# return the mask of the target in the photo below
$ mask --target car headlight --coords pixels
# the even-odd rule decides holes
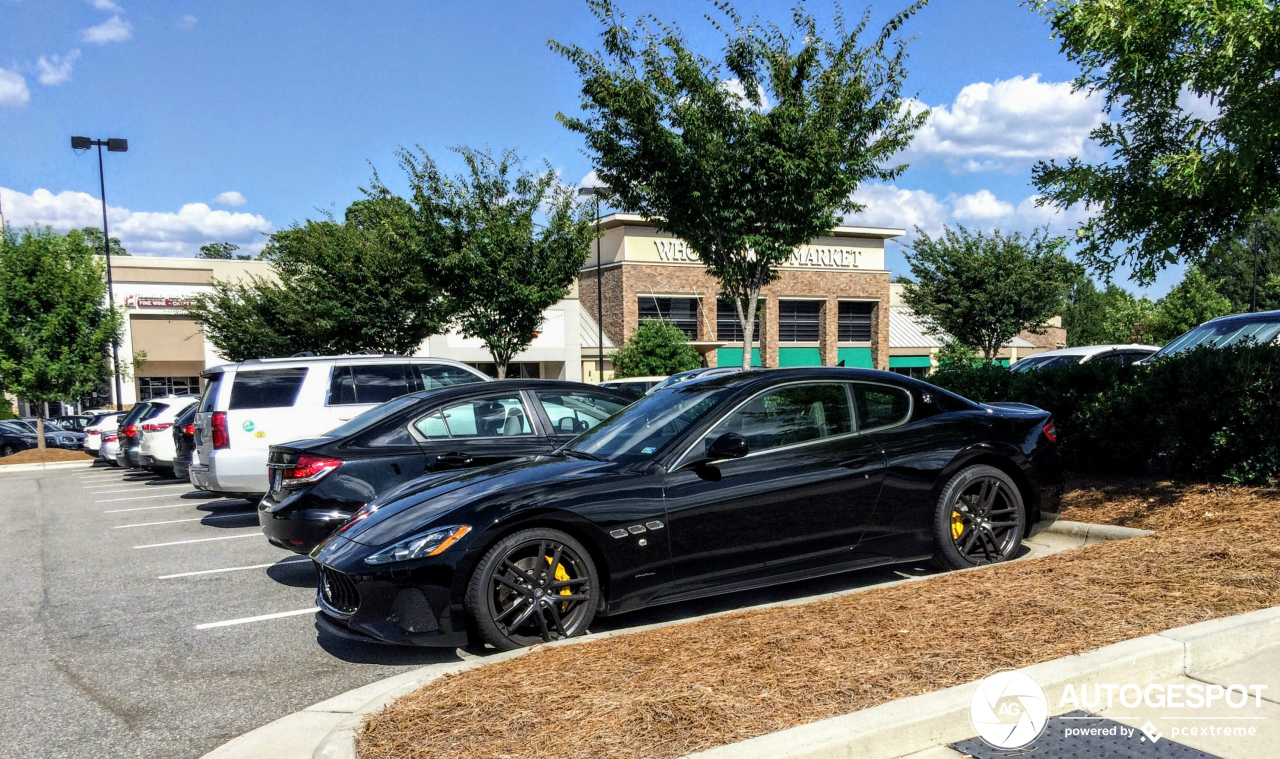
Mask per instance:
[[[439,555],[470,531],[470,526],[463,525],[438,528],[428,533],[405,540],[388,547],[364,559],[365,563],[379,565]]]

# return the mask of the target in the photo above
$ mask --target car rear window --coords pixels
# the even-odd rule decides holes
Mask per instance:
[[[143,421],[154,419],[168,409],[169,405],[164,403],[152,402],[152,408],[147,411],[145,415],[139,419]]]
[[[307,372],[307,368],[290,368],[252,371],[238,371],[233,379],[229,406],[229,410],[287,407],[294,405]]]
[[[217,373],[208,377],[204,391],[200,401],[199,410],[203,412],[207,412],[214,411],[217,399],[217,395],[223,379],[226,375],[223,373]]]

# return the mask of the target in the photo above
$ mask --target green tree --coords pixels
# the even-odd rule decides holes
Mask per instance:
[[[1214,240],[1225,238],[1257,215],[1280,206],[1280,47],[1275,34],[1280,27],[1280,6],[1266,0],[1032,0],[1028,3],[1046,15],[1065,55],[1082,67],[1075,86],[1101,95],[1108,111],[1121,119],[1101,124],[1091,135],[1110,156],[1096,165],[1073,158],[1065,164],[1039,163],[1032,178],[1047,202],[1063,208],[1083,203],[1095,213],[1078,231],[1082,259],[1094,269],[1107,274],[1123,263],[1131,267],[1140,283],[1150,283],[1160,269],[1179,260],[1194,262]]]
[[[262,256],[272,264],[278,283],[255,277],[247,282],[216,282],[211,293],[199,295],[189,312],[204,326],[207,337],[226,359],[237,361],[255,357],[290,355],[303,350],[322,354],[347,353],[367,349],[406,354],[413,353],[428,336],[442,332],[448,321],[440,267],[433,248],[416,244],[412,208],[402,199],[374,194],[349,206],[342,222],[331,217],[275,232]]]
[[[505,378],[508,363],[532,342],[541,326],[545,310],[566,296],[584,261],[595,230],[589,209],[577,201],[575,189],[561,185],[549,164],[540,172],[526,171],[515,151],[508,150],[496,159],[490,152],[456,147],[467,167],[467,173],[452,178],[442,175],[426,152],[400,151],[401,165],[408,174],[418,220],[426,226],[421,237],[429,245],[434,236],[442,245],[448,294],[446,309],[463,335],[483,340],[495,363],[499,379]]]
[[[750,365],[754,313],[761,289],[777,277],[777,268],[798,246],[833,228],[841,214],[863,210],[851,198],[861,181],[895,179],[905,167],[890,163],[928,114],[908,110],[900,91],[906,75],[906,48],[895,32],[928,1],[920,0],[890,20],[869,46],[860,45],[868,17],[849,30],[838,17],[833,38],[828,40],[811,15],[797,7],[789,29],[742,19],[725,1],[717,3],[725,23],[712,22],[726,37],[720,62],[694,52],[680,30],[646,14],[630,26],[611,0],[588,0],[603,28],[599,52],[553,40],[550,46],[573,64],[582,80],[582,116],[557,115],[562,124],[583,136],[597,173],[621,207],[640,214],[688,244],[736,307],[744,335],[743,369]]]
[[[103,234],[102,230],[96,227],[84,227],[80,231],[84,238],[86,244],[98,255],[104,255]],[[110,240],[110,252],[112,256],[132,256],[121,244],[119,238],[113,236]]]
[[[206,259],[227,260],[249,260],[252,258],[248,255],[234,253],[239,249],[238,245],[228,242],[215,242],[200,246],[198,258]]]
[[[1079,267],[1068,260],[1062,252],[1066,242],[1042,229],[1029,235],[973,232],[960,225],[954,229],[945,226],[942,235],[935,239],[917,228],[917,238],[912,248],[905,252],[915,282],[904,283],[903,300],[924,320],[932,334],[953,339],[963,345],[976,346],[987,363],[992,362],[1003,345],[1023,330],[1042,335],[1046,321],[1060,311],[1064,296],[1079,274]]]
[[[1157,303],[1152,331],[1154,341],[1164,344],[1208,320],[1231,313],[1231,302],[1214,287],[1197,267],[1189,267],[1185,273],[1182,281]]]
[[[668,321],[656,319],[645,319],[635,328],[622,347],[612,355],[615,378],[646,376],[665,376],[702,367],[702,361],[697,351],[688,345],[685,333]]]
[[[0,231],[0,386],[34,404],[39,421],[37,438],[39,448],[44,449],[44,403],[83,396],[102,384],[111,375],[107,348],[118,338],[123,317],[106,302],[105,268],[80,231],[62,235],[51,230],[35,228],[18,233]]]
[[[1237,232],[1213,244],[1197,266],[1219,292],[1230,301],[1232,312],[1249,312],[1253,304],[1253,289],[1256,259],[1257,293],[1257,311],[1280,309],[1280,211],[1273,211],[1256,218]]]
[[[1120,286],[1110,283],[1100,291],[1089,276],[1081,272],[1079,279],[1074,283],[1065,299],[1062,311],[1063,326],[1066,330],[1068,343],[1071,347],[1103,344],[1150,343],[1155,304],[1145,298],[1138,298]]]

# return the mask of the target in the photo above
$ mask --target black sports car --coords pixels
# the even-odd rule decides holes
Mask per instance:
[[[429,473],[478,467],[516,458],[547,453],[625,407],[632,399],[624,394],[580,383],[537,380],[509,380],[498,383],[473,383],[404,395],[362,414],[320,438],[272,446],[269,453],[270,491],[259,503],[259,520],[270,543],[301,553],[308,553],[360,508],[385,490]]]
[[[1021,404],[981,405],[908,377],[874,370],[815,368],[750,371],[674,385],[638,401],[549,455],[519,459],[474,470],[425,476],[378,496],[312,553],[318,569],[318,625],[338,635],[400,643],[457,645],[474,635],[502,650],[582,634],[597,615],[883,564],[932,558],[945,567],[962,568],[1014,558],[1032,523],[1059,510],[1062,478],[1053,422],[1048,412]]]

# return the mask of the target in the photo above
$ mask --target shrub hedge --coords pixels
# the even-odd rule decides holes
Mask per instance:
[[[954,366],[940,370],[929,381],[976,401],[1014,401],[1033,404],[1054,414],[1064,457],[1073,468],[1153,473],[1178,479],[1219,480],[1247,483],[1269,482],[1280,478],[1280,346],[1239,345],[1221,349],[1201,348],[1141,366],[1125,367],[1086,364],[1016,373],[998,365]]]

